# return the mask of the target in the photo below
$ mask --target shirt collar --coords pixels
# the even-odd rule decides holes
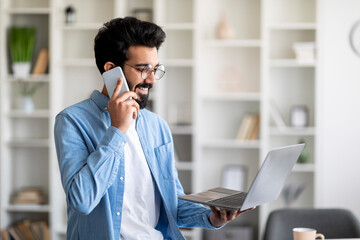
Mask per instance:
[[[103,112],[107,112],[107,108],[108,102],[110,99],[101,93],[97,90],[94,90],[91,95],[90,98]],[[142,113],[142,109],[141,109],[138,115],[138,117],[141,117]]]
[[[97,90],[94,90],[91,95],[90,98],[103,112],[107,111],[107,107],[109,99],[109,98],[104,95]]]

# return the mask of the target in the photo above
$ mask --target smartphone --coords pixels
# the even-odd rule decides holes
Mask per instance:
[[[105,84],[107,91],[109,95],[109,98],[111,98],[115,89],[115,88],[120,77],[122,77],[123,81],[119,96],[125,92],[130,90],[129,89],[129,88],[124,74],[121,68],[122,67],[116,67],[107,71],[102,74],[103,80]]]

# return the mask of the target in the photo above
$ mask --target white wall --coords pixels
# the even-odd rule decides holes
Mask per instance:
[[[319,8],[320,13],[318,21],[320,25],[319,39],[319,56],[321,64],[319,68],[320,85],[322,96],[319,96],[320,112],[319,125],[320,137],[319,142],[321,142],[319,156],[321,160],[319,166],[317,191],[318,189],[318,207],[339,207],[351,209],[360,219],[360,96],[360,58],[355,55],[352,51],[349,44],[349,32],[353,24],[360,19],[360,0],[319,0]]]

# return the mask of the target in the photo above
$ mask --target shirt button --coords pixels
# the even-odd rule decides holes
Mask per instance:
[[[120,212],[115,213],[119,216],[120,214]]]
[[[120,180],[123,181],[123,177],[120,177]]]
[[[105,111],[109,109],[107,108],[106,106],[104,109]]]

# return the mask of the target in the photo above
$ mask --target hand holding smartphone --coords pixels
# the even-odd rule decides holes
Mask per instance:
[[[132,99],[137,97],[136,96],[135,92],[130,92],[126,95],[128,96],[132,95],[133,97],[129,97],[125,100],[119,101],[117,97],[122,95],[124,93],[130,91],[124,74],[120,67],[116,67],[107,71],[102,74],[103,80],[109,96],[110,100],[107,108],[109,112],[111,121],[111,125],[126,133],[134,119],[136,119],[139,111],[139,106],[135,100]],[[119,95],[112,100],[112,97],[117,86],[119,88],[118,84],[119,78],[123,79],[120,91],[117,88],[116,92],[119,92]]]
[[[129,89],[129,88],[124,74],[121,68],[122,67],[116,67],[107,71],[102,74],[103,80],[105,84],[110,99],[111,99],[119,78],[121,77],[123,79],[123,83],[120,91],[119,96],[125,92],[130,90]]]

